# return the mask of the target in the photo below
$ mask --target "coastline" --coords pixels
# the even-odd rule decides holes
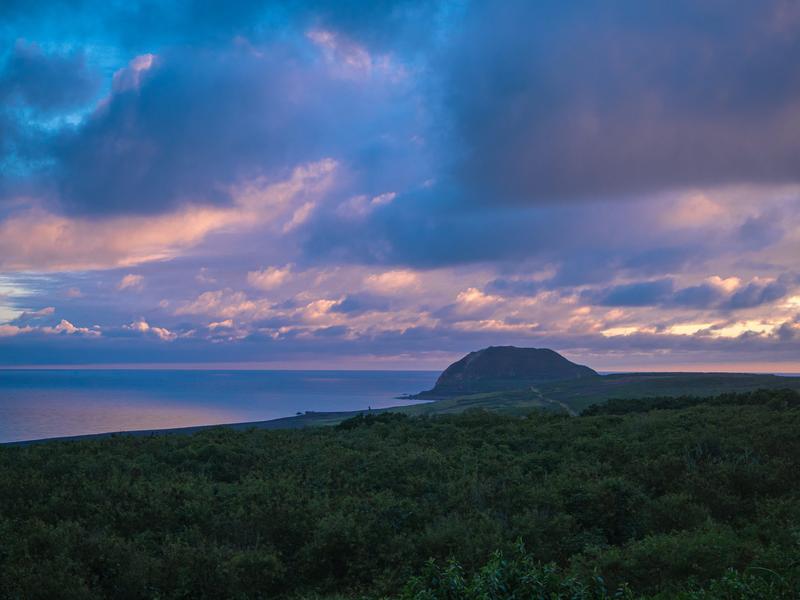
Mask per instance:
[[[109,438],[124,436],[141,437],[167,435],[187,435],[214,428],[225,428],[239,431],[253,429],[297,429],[316,426],[333,425],[343,420],[365,412],[378,413],[405,407],[399,406],[378,409],[336,412],[307,412],[303,414],[260,421],[225,423],[172,428],[115,431],[66,436],[52,437],[4,442],[0,442],[0,446],[25,446],[49,442],[81,441],[86,440]]]
[[[0,446],[23,446],[55,441],[76,441],[124,436],[186,435],[213,428],[222,427],[240,431],[251,429],[296,429],[337,424],[343,420],[365,413],[398,412],[412,416],[459,413],[471,409],[488,410],[509,415],[526,416],[535,410],[555,411],[574,416],[593,404],[602,403],[610,399],[632,399],[687,396],[714,396],[719,394],[785,388],[800,390],[800,377],[741,373],[627,373],[603,375],[575,380],[550,382],[523,389],[476,393],[468,395],[447,397],[421,397],[421,394],[396,396],[397,400],[420,400],[413,404],[344,411],[307,411],[301,414],[264,420],[224,423],[183,427],[115,431],[4,442],[0,442]]]

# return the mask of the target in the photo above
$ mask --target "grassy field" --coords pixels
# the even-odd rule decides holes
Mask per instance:
[[[785,377],[761,374],[715,373],[629,373],[616,374],[541,384],[521,390],[510,390],[446,398],[409,406],[385,409],[413,416],[455,414],[471,409],[481,409],[513,416],[525,415],[534,409],[543,409],[575,415],[592,405],[605,402],[610,399],[673,397],[687,395],[706,397],[726,393],[746,392],[761,389],[791,389],[800,390],[800,377]],[[345,418],[351,417],[355,413],[308,413],[302,416],[281,420],[281,426],[297,427],[335,424]]]

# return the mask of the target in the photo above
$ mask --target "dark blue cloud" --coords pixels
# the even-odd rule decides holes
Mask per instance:
[[[742,288],[728,293],[720,286],[707,283],[676,289],[672,278],[630,283],[586,290],[580,295],[585,302],[601,306],[660,306],[672,308],[735,310],[753,308],[774,302],[786,296],[791,290],[796,278],[791,275],[782,275],[775,281],[763,283],[753,281]]]
[[[725,296],[724,291],[718,286],[704,283],[698,285],[686,287],[677,291],[669,301],[670,305],[678,307],[687,308],[705,309],[710,308],[720,303]]]
[[[94,98],[100,88],[100,75],[88,65],[85,53],[79,50],[67,54],[52,53],[48,54],[35,44],[29,44],[21,40],[15,44],[10,56],[0,69],[0,100],[6,108],[16,105],[29,108],[44,113],[50,113],[83,107]]]
[[[57,150],[63,204],[73,212],[93,214],[163,212],[183,202],[228,202],[231,185],[257,177],[283,178],[298,164],[333,157],[346,163],[365,151],[380,169],[382,156],[393,153],[392,142],[386,135],[399,125],[412,126],[403,112],[405,98],[393,96],[394,90],[375,81],[368,84],[332,76],[308,42],[298,37],[295,46],[273,45],[255,52],[245,46],[211,52],[185,51],[170,52],[156,58],[153,68],[141,73],[139,87],[120,90],[81,127],[63,137]],[[381,107],[385,101],[398,103],[388,115]]]
[[[721,306],[721,308],[734,310],[739,309],[751,308],[777,301],[787,295],[790,289],[789,284],[789,278],[785,277],[781,277],[777,281],[766,283],[753,282],[732,294]]]
[[[486,292],[499,294],[505,296],[534,296],[543,289],[543,282],[534,280],[511,278],[498,278],[489,282],[486,287]]]
[[[403,129],[388,131],[384,120],[397,120],[398,99],[371,95],[359,98],[345,85],[320,80],[319,72],[304,78],[309,53],[296,42],[309,27],[325,27],[378,51],[390,50],[419,69],[424,98],[416,98],[432,126],[420,135],[440,154],[441,165],[454,164],[451,183],[462,204],[469,198],[493,205],[504,200],[549,201],[560,198],[604,198],[696,184],[796,180],[799,137],[786,130],[787,114],[800,98],[800,79],[792,65],[800,55],[800,43],[783,3],[746,1],[733,11],[721,3],[673,2],[668,9],[628,0],[612,5],[594,0],[571,5],[559,2],[449,3],[430,0],[238,2],[195,1],[136,4],[83,2],[3,3],[6,31],[79,44],[65,33],[79,24],[91,45],[119,46],[127,59],[140,50],[164,55],[162,65],[146,78],[141,93],[119,94],[90,124],[62,140],[55,155],[66,206],[82,212],[148,212],[199,196],[210,201],[225,201],[224,185],[258,171],[273,172],[322,153],[344,155],[365,172],[365,180],[396,169],[399,150],[386,148],[386,140]],[[60,92],[28,85],[30,100],[40,106],[72,102],[60,77],[46,77]],[[274,56],[259,64],[245,53],[230,54],[234,39]],[[36,61],[16,72],[42,83],[43,67]],[[771,234],[746,224],[742,236],[761,239]],[[285,92],[297,79],[307,93],[298,100]],[[379,118],[373,108],[377,102],[392,109]],[[358,148],[346,146],[358,137]]]
[[[261,41],[277,38],[287,30],[317,26],[333,28],[377,47],[415,44],[418,49],[421,42],[429,40],[437,15],[448,13],[448,3],[435,0],[384,0],[373,2],[358,0],[242,0],[233,3],[222,0],[162,0],[154,2],[99,2],[95,0],[76,0],[69,2],[49,0],[5,0],[0,6],[0,13],[6,32],[24,32],[30,37],[45,37],[65,43],[104,43],[138,51],[148,50],[168,44],[187,44],[208,46],[228,42],[237,35]]]
[[[466,24],[456,35],[442,76],[444,100],[451,111],[459,159],[455,173],[483,203],[509,200],[544,202],[568,198],[594,199],[689,186],[727,183],[796,181],[800,160],[800,137],[788,122],[800,96],[800,75],[793,66],[800,58],[796,19],[783,1],[744,1],[733,10],[726,3],[683,0],[660,5],[632,0],[617,2],[517,2],[471,4]]]
[[[48,121],[85,108],[97,97],[101,82],[99,73],[91,67],[84,52],[79,49],[67,52],[45,51],[36,44],[19,40],[12,44],[9,54],[0,59],[0,208],[8,198],[19,195],[49,196],[52,187],[41,175],[52,163],[52,142],[55,132],[48,125]]]
[[[347,326],[331,326],[329,327],[321,328],[314,331],[313,335],[316,337],[329,338],[341,338],[348,334],[350,330]]]
[[[742,244],[749,248],[756,249],[763,249],[782,240],[785,234],[785,227],[786,217],[778,213],[771,213],[749,218],[738,228],[738,237]]]
[[[331,156],[346,165],[360,179],[359,193],[384,193],[409,173],[403,165],[421,154],[408,140],[418,133],[419,102],[401,77],[378,71],[363,81],[330,71],[323,48],[316,48],[305,36],[311,29],[330,29],[344,48],[357,42],[382,53],[392,51],[400,69],[405,58],[394,51],[396,45],[420,51],[422,38],[429,39],[437,28],[432,19],[439,9],[438,3],[425,0],[395,0],[377,3],[337,2],[328,0],[272,2],[263,0],[229,3],[210,0],[121,4],[80,0],[74,3],[47,2],[3,3],[0,42],[24,38],[46,41],[48,47],[77,48],[64,54],[43,53],[36,45],[18,42],[0,79],[0,98],[7,103],[12,99],[41,111],[81,106],[97,94],[96,71],[102,68],[110,84],[111,75],[139,53],[157,54],[157,65],[140,77],[140,85],[117,90],[86,122],[56,130],[21,131],[17,123],[0,116],[0,159],[23,165],[36,196],[47,197],[63,211],[91,215],[107,213],[150,213],[168,210],[183,202],[227,202],[230,185],[252,176],[281,177],[300,163]],[[0,178],[0,194],[7,196],[21,189],[21,182]],[[37,145],[37,154],[20,152],[24,132],[27,145]]]
[[[619,285],[599,290],[587,291],[582,295],[585,300],[597,305],[606,306],[650,306],[662,303],[673,293],[674,283],[672,279],[666,278],[660,280],[640,282]]]
[[[334,312],[343,313],[351,315],[355,315],[373,311],[386,311],[390,309],[391,303],[388,298],[365,293],[359,293],[348,295],[331,309]]]

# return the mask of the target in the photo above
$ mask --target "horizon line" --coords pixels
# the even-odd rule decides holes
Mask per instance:
[[[372,364],[348,367],[325,367],[318,364],[311,364],[304,366],[287,363],[214,363],[91,363],[71,364],[67,363],[49,364],[0,365],[0,371],[94,370],[99,371],[123,370],[128,371],[305,371],[323,371],[354,372],[358,371],[395,372],[439,372],[444,370],[447,365],[438,368],[424,367],[415,368]],[[744,364],[740,367],[721,363],[716,365],[712,363],[693,368],[688,365],[679,364],[659,367],[651,367],[639,365],[628,368],[594,368],[601,375],[633,373],[728,373],[759,374],[785,376],[800,376],[800,370],[792,370],[782,369],[776,365],[772,369],[763,364],[749,369]]]

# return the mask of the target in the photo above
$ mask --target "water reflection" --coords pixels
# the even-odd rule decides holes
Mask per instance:
[[[384,407],[410,403],[396,399],[397,395],[431,388],[437,373],[423,372],[206,371],[21,371],[0,371],[0,442],[115,431],[177,427],[262,420],[294,415],[298,411],[334,411]]]

